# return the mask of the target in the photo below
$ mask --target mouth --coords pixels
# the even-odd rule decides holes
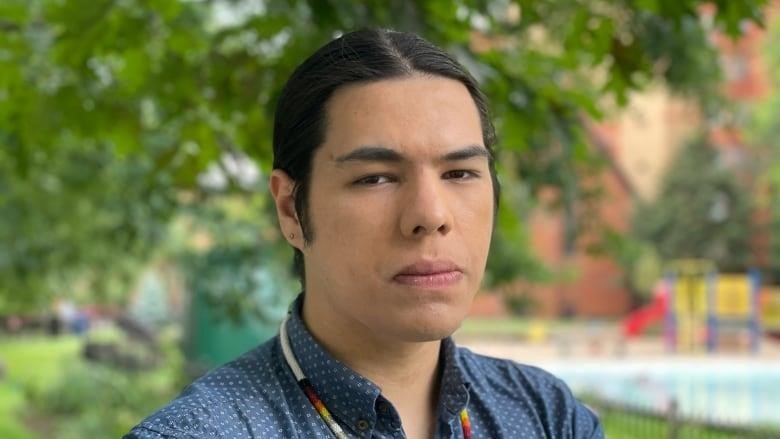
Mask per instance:
[[[449,261],[421,261],[409,265],[401,269],[398,273],[394,275],[393,280],[400,284],[420,288],[441,288],[453,285],[460,281],[463,275],[463,269]]]

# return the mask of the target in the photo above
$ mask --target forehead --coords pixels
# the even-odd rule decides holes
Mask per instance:
[[[473,99],[464,85],[456,80],[436,76],[417,75],[343,87],[335,92],[326,106],[327,119],[324,142],[321,148],[325,154],[333,156],[355,147],[370,145],[379,145],[395,149],[403,149],[412,154],[421,154],[427,151],[438,153],[443,149],[460,148],[466,145],[482,145],[482,128],[478,110]]]

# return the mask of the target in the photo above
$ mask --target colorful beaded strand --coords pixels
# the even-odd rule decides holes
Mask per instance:
[[[337,438],[342,439],[342,438],[346,439],[346,436],[340,427],[333,418],[331,414],[325,405],[319,397],[308,379],[305,378],[298,382],[299,385],[315,409],[331,430]]]
[[[283,355],[286,362],[292,371],[299,386],[317,412],[337,439],[348,439],[343,430],[334,419],[322,400],[318,396],[313,386],[303,373],[291,349],[286,329],[286,324],[289,318],[289,314],[283,321],[280,326],[280,339]]]
[[[463,434],[464,439],[471,439],[471,428],[470,421],[467,409],[465,407],[460,413],[460,418]]]

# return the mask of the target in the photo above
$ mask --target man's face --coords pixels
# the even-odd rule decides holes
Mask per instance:
[[[324,144],[314,153],[309,194],[309,212],[314,238],[310,245],[303,248],[306,277],[306,305],[314,318],[325,313],[336,316],[351,329],[370,332],[375,337],[407,341],[428,341],[446,337],[454,331],[465,317],[483,276],[493,225],[493,191],[477,108],[466,88],[456,80],[421,75],[346,87],[337,91],[328,102]]]

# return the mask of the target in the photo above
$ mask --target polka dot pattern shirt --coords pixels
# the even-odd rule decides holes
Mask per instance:
[[[180,396],[132,429],[124,439],[197,438],[255,439],[260,438],[333,438],[332,434],[297,384],[283,357],[278,336],[257,348],[201,377],[185,389]],[[459,415],[463,407],[468,407],[473,438],[604,438],[598,418],[574,397],[564,383],[543,370],[510,361],[482,356],[456,346],[450,338],[442,341],[443,373],[439,400],[437,438],[463,438]],[[292,349],[304,372],[336,420],[350,438],[405,438],[398,412],[377,386],[334,359],[313,338],[300,318],[301,297],[293,306],[287,329]]]

